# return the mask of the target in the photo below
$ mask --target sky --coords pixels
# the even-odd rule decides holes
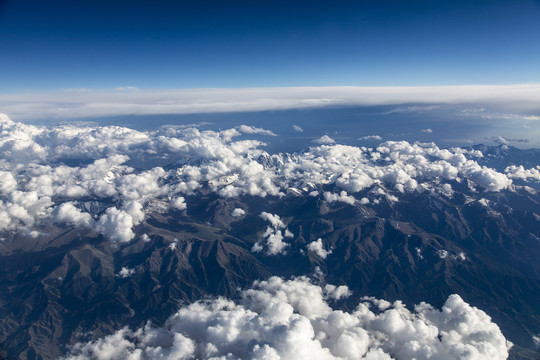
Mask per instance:
[[[215,129],[239,125],[233,118],[277,131],[295,122],[309,130],[310,122],[326,125],[325,129],[312,124],[314,129],[335,136],[351,123],[359,129],[352,139],[372,134],[398,136],[409,134],[407,140],[438,141],[456,145],[490,141],[504,137],[520,147],[540,147],[540,0],[408,1],[381,0],[375,1],[266,1],[201,1],[0,0],[0,111],[16,121],[36,122],[96,120],[103,124],[134,125],[139,129],[165,121],[193,123],[195,115],[228,113],[227,117],[207,117],[204,121],[216,124]],[[372,106],[350,121],[351,112],[294,112],[300,110],[331,108],[364,108]],[[252,119],[267,119],[268,112],[280,121],[258,122]],[[383,114],[385,118],[369,117],[365,113]],[[138,115],[138,120],[125,120]],[[420,133],[429,128],[434,132]]]
[[[512,1],[490,0],[460,1],[279,1],[120,1],[82,0],[76,1],[0,0],[0,42],[2,49],[0,60],[0,94],[59,91],[69,89],[109,89],[133,87],[147,89],[221,88],[315,86],[401,86],[540,83],[540,40],[540,1],[528,0]]]

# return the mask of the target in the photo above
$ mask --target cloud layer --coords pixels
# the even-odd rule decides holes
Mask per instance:
[[[348,312],[333,309],[329,304],[336,299],[351,294],[346,287],[327,285],[323,288],[313,284],[305,277],[286,281],[276,276],[268,280],[256,282],[252,288],[243,291],[241,300],[237,302],[220,298],[195,303],[182,308],[171,316],[163,328],[154,327],[150,324],[136,331],[125,328],[109,336],[92,342],[76,344],[67,359],[77,360],[90,359],[279,359],[439,359],[506,359],[511,344],[507,342],[499,329],[484,312],[467,304],[457,295],[451,295],[439,311],[424,302],[415,306],[414,311],[409,310],[399,301],[391,304],[383,300],[364,298],[354,311]]]
[[[352,86],[330,87],[245,88],[235,89],[194,89],[147,91],[139,89],[135,91],[67,91],[45,94],[0,95],[0,110],[18,119],[69,118],[141,114],[176,114],[257,111],[339,106],[392,105],[411,103],[434,104],[478,104],[508,111],[528,112],[540,110],[540,84],[520,84],[515,85],[428,86],[424,87],[358,87]]]
[[[134,227],[142,222],[148,213],[186,210],[190,207],[185,197],[203,189],[223,197],[250,196],[284,196],[288,193],[317,196],[330,203],[339,201],[357,206],[387,201],[396,202],[404,192],[435,192],[451,197],[455,184],[464,184],[471,192],[513,190],[513,179],[528,182],[540,182],[540,167],[527,169],[522,166],[509,166],[504,173],[479,165],[476,160],[484,155],[479,150],[441,149],[434,144],[410,143],[403,141],[386,141],[373,148],[328,144],[317,145],[300,154],[269,154],[261,149],[263,142],[246,138],[253,134],[276,135],[268,131],[247,126],[219,131],[201,131],[195,128],[164,127],[155,131],[141,132],[118,126],[97,127],[79,126],[43,127],[14,122],[4,115],[0,115],[0,149],[4,155],[0,162],[0,232],[16,231],[39,237],[39,226],[47,222],[60,223],[92,229],[113,241],[125,242],[135,238]],[[282,240],[289,235],[271,213],[264,216],[271,224],[264,236],[269,254],[280,254],[287,245]],[[243,216],[239,208],[234,215]]]

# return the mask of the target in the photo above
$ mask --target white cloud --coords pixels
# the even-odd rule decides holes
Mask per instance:
[[[275,133],[269,130],[258,128],[252,126],[242,125],[241,125],[236,128],[241,132],[247,134],[257,134],[271,136],[277,136]]]
[[[382,105],[416,103],[431,104],[457,104],[470,105],[481,104],[509,111],[525,112],[538,110],[540,101],[540,84],[519,84],[514,85],[427,86],[423,87],[356,87],[352,86],[332,87],[247,88],[233,89],[204,89],[119,91],[103,92],[96,91],[86,92],[71,91],[54,93],[34,94],[0,95],[0,109],[17,119],[91,117],[136,114],[176,114],[199,113],[255,111],[321,107],[341,105],[353,106],[358,105]],[[121,87],[117,89],[127,90],[131,87]]]
[[[426,133],[433,133],[433,130],[429,128],[421,130],[421,132]]]
[[[242,298],[238,303],[221,298],[196,303],[183,307],[168,319],[164,327],[147,326],[136,331],[125,328],[111,335],[92,342],[76,344],[66,359],[189,359],[193,358],[264,359],[397,359],[507,359],[510,346],[498,328],[484,312],[467,304],[457,295],[451,295],[440,311],[424,303],[417,305],[413,311],[409,310],[399,301],[391,303],[375,299],[366,299],[352,312],[333,310],[325,299],[337,299],[351,295],[346,287],[327,286],[323,288],[312,284],[304,277],[286,281],[277,277],[273,277],[268,280],[255,282],[253,288],[243,291]],[[370,308],[371,304],[385,304],[375,311]]]
[[[131,268],[126,267],[122,267],[122,268],[117,275],[118,277],[125,278],[131,277],[134,273],[135,275],[136,270]]]
[[[232,212],[231,215],[232,217],[239,218],[244,216],[245,215],[245,211],[243,209],[239,208],[235,208]]]
[[[268,226],[262,237],[266,240],[267,252],[268,255],[275,255],[284,253],[285,248],[290,245],[282,240],[286,237],[293,237],[292,233],[286,228],[286,226],[278,215],[265,212],[261,212],[260,217],[266,221],[270,222],[271,226]],[[258,252],[262,251],[263,247],[260,243],[256,243],[252,248],[251,252]],[[285,229],[283,234],[283,229]]]
[[[293,124],[292,126],[295,131],[298,132],[304,132],[303,128],[298,125]]]
[[[356,199],[352,196],[348,195],[346,191],[342,191],[340,192],[342,193],[338,194],[327,192],[324,193],[324,197],[326,201],[330,203],[335,202],[343,202],[352,205],[354,205]]]
[[[63,222],[68,224],[90,228],[94,225],[94,221],[89,213],[84,213],[79,209],[75,207],[72,203],[64,203],[59,206],[55,208],[55,214],[57,222]]]
[[[99,219],[96,225],[96,230],[112,241],[124,242],[128,242],[136,236],[131,228],[139,222],[130,214],[123,210],[119,210],[115,207],[109,207],[106,211]]]
[[[319,144],[334,144],[335,142],[336,141],[327,135],[323,135],[323,136],[319,138],[312,141],[313,142]]]
[[[312,242],[307,245],[308,250],[313,252],[323,259],[326,259],[327,256],[333,252],[330,250],[325,250],[321,238],[316,239],[318,240]]]
[[[540,182],[540,164],[534,168],[526,169],[521,165],[519,166],[511,165],[505,169],[505,173],[507,177],[521,179],[527,181],[533,181]]]
[[[169,207],[183,209],[187,207],[185,195],[192,195],[201,190],[209,191],[223,197],[252,196],[284,196],[290,188],[297,194],[322,195],[327,202],[341,201],[354,205],[357,192],[360,204],[376,203],[383,197],[390,201],[398,201],[396,194],[430,190],[450,197],[454,192],[449,182],[464,179],[475,189],[494,192],[513,188],[512,178],[527,182],[540,181],[540,167],[527,169],[519,165],[510,166],[502,173],[477,163],[482,152],[456,148],[442,149],[432,143],[425,144],[402,141],[386,141],[371,149],[335,144],[320,145],[298,154],[269,154],[259,148],[264,144],[256,140],[238,139],[241,134],[271,134],[263,129],[242,126],[221,131],[202,131],[196,128],[163,127],[155,131],[142,132],[122,127],[75,125],[55,127],[27,125],[15,122],[3,114],[0,118],[0,149],[2,153],[0,178],[0,230],[32,232],[37,224],[45,222],[59,222],[90,228],[115,241],[129,241],[135,237],[133,227],[142,222],[148,213],[168,211]],[[262,214],[263,219],[272,222],[272,234],[266,235],[275,252],[281,251],[286,232],[278,215]],[[100,212],[90,214],[81,203],[89,198],[100,203]]]
[[[381,141],[382,139],[382,137],[378,135],[369,135],[361,137],[357,140],[368,140],[366,141],[372,140]]]
[[[138,88],[133,86],[124,86],[120,87],[117,87],[113,90],[120,91],[138,91],[142,90]]]
[[[463,252],[459,252],[455,254],[450,254],[447,250],[441,249],[443,250],[437,250],[437,254],[441,259],[445,259],[448,258],[452,260],[459,261],[464,261],[466,260],[466,256]],[[417,247],[417,254],[418,254],[420,258],[422,258],[421,253]]]
[[[271,223],[272,227],[276,228],[277,229],[281,229],[285,228],[285,225],[279,216],[280,215],[275,214],[271,214],[266,212],[261,212],[261,214],[259,215],[262,219],[267,221]]]
[[[180,196],[178,197],[176,197],[171,200],[171,207],[178,210],[185,210],[187,207],[187,203],[186,205],[184,197]]]

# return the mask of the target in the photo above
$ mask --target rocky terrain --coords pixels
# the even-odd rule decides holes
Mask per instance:
[[[287,277],[310,274],[315,281],[347,285],[354,293],[341,307],[353,307],[361,296],[373,296],[391,301],[400,299],[411,305],[424,301],[439,307],[449,295],[457,293],[467,302],[484,310],[514,344],[512,358],[535,358],[532,337],[540,331],[540,266],[539,262],[540,200],[537,194],[519,190],[494,194],[462,192],[451,197],[415,194],[407,196],[397,203],[386,201],[370,206],[358,206],[341,203],[330,204],[318,198],[290,195],[283,198],[261,198],[247,196],[232,200],[224,200],[211,194],[194,196],[186,200],[192,205],[186,210],[151,216],[136,227],[137,239],[127,244],[113,244],[97,234],[68,227],[50,226],[44,229],[50,236],[34,239],[11,235],[1,243],[0,279],[1,313],[0,331],[3,356],[10,358],[53,358],[66,352],[68,345],[78,341],[98,338],[126,325],[136,329],[149,321],[160,325],[184,303],[189,303],[210,295],[221,295],[233,298],[256,279],[266,279],[273,275]],[[283,254],[275,256],[252,252],[250,248],[261,239],[267,223],[258,215],[264,211],[279,215],[293,235]],[[330,252],[324,259],[306,246],[318,238]],[[246,213],[241,219],[231,215],[235,208],[244,208]]]

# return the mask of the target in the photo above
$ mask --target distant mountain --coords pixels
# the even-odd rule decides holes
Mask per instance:
[[[540,165],[540,151],[537,149],[519,149],[515,147],[507,145],[489,146],[479,144],[466,149],[481,151],[484,156],[477,161],[481,164],[500,171],[504,171],[505,168],[512,165],[521,166],[528,168],[534,167]]]

